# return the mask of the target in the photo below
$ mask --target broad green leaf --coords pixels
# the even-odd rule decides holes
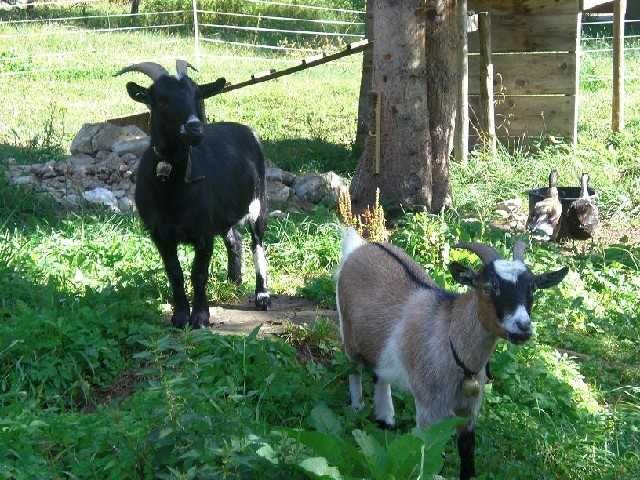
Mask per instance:
[[[278,461],[276,453],[270,445],[265,443],[256,451],[256,454],[261,457],[273,464],[278,464]]]
[[[392,464],[393,473],[397,479],[404,479],[415,478],[420,470],[420,464],[422,456],[421,452],[424,442],[415,435],[409,433],[396,438],[387,448],[387,452],[389,460]]]
[[[329,466],[329,465],[326,459],[322,457],[312,457],[306,459],[299,463],[299,466],[303,469],[319,478],[326,478],[334,480],[342,480],[342,476],[337,468]]]
[[[338,436],[342,435],[343,427],[337,416],[329,409],[327,405],[323,403],[319,403],[312,410],[310,418],[310,422],[315,429],[320,432]]]
[[[352,434],[361,451],[364,455],[369,466],[371,478],[382,479],[386,478],[389,467],[389,460],[386,452],[377,440],[362,430],[354,430]]]

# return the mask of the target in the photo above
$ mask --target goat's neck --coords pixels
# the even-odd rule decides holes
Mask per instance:
[[[468,369],[474,372],[478,372],[484,368],[495,348],[497,341],[497,335],[484,325],[489,323],[486,318],[483,323],[480,316],[495,315],[494,311],[481,299],[476,291],[469,291],[454,301],[452,314],[452,319],[449,330],[449,336],[458,356]]]

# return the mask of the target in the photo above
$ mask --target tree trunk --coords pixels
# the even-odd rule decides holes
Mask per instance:
[[[139,8],[140,0],[132,0],[131,5],[131,14],[137,14],[139,10]]]
[[[370,99],[370,94],[372,87],[372,69],[373,50],[370,48],[364,51],[363,55],[362,72],[359,99],[357,129],[355,143],[355,150],[357,154],[361,154],[365,148],[367,136],[371,130],[372,108],[372,103]],[[374,41],[373,18],[374,0],[367,0],[366,5],[366,36],[369,41]]]
[[[372,90],[381,94],[381,129],[376,134],[380,143],[380,174],[375,174],[376,137],[367,136],[364,150],[351,185],[351,194],[354,211],[360,212],[374,203],[376,188],[380,188],[382,203],[391,214],[401,209],[410,210],[425,208],[433,212],[441,211],[450,202],[448,160],[453,144],[458,73],[455,67],[456,51],[459,41],[457,33],[455,13],[455,0],[425,0],[411,0],[374,0],[372,7],[374,32]]]

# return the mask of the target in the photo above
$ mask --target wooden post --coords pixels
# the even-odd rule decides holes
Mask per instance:
[[[459,93],[457,101],[456,127],[455,132],[454,150],[455,158],[461,163],[466,164],[468,160],[469,142],[469,109],[468,98],[469,94],[468,55],[468,36],[467,32],[468,28],[467,0],[460,0],[456,2],[457,4],[457,9],[456,13],[458,22],[458,30],[461,37],[460,47],[458,59],[458,69],[460,73],[460,78]]]
[[[625,123],[624,110],[625,93],[624,86],[625,71],[624,46],[625,24],[625,19],[627,0],[616,0],[614,5],[613,58],[613,94],[612,117],[612,128],[614,132],[621,132],[624,128]]]
[[[482,111],[482,132],[486,137],[486,143],[491,153],[491,155],[495,157],[497,153],[497,144],[495,122],[494,97],[494,69],[492,59],[491,26],[491,15],[487,12],[478,13],[478,25],[480,56],[481,61],[480,82],[480,99]]]

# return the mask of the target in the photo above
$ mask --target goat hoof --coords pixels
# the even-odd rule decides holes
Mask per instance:
[[[183,328],[189,321],[189,316],[187,312],[177,312],[172,315],[171,321],[172,325],[177,328]]]
[[[193,312],[189,320],[189,323],[192,328],[197,329],[208,326],[209,324],[209,310],[202,310],[204,311]]]
[[[377,419],[376,418],[376,422],[378,426],[381,430],[394,430],[395,428],[395,424],[390,424],[383,420]]]
[[[255,304],[257,309],[264,311],[267,311],[271,306],[271,299],[269,293],[265,292],[261,292],[256,294]]]

